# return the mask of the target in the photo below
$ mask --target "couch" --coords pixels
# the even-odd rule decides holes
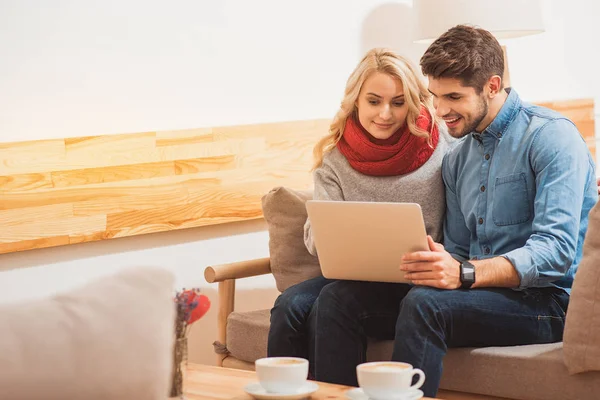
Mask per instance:
[[[600,268],[597,264],[600,259],[600,211],[597,205],[590,214],[590,223],[584,246],[584,256],[577,273],[567,314],[564,342],[548,344],[505,347],[467,348],[450,349],[444,360],[444,369],[439,397],[479,399],[502,398],[532,400],[600,399]],[[252,370],[254,360],[266,356],[270,309],[241,312],[234,311],[235,286],[236,280],[264,274],[273,274],[279,291],[320,273],[318,260],[305,250],[303,240],[303,226],[306,219],[305,201],[311,198],[311,193],[295,191],[287,188],[275,188],[262,198],[263,212],[268,225],[270,257],[205,268],[205,280],[219,284],[218,337],[214,344],[219,366]],[[392,341],[369,341],[368,360],[387,360],[391,357]]]

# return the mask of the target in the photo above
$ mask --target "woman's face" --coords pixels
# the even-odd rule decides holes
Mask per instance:
[[[403,88],[401,81],[387,74],[379,72],[374,72],[364,83],[359,94],[356,105],[358,110],[358,116],[360,124],[364,127],[369,134],[378,139],[386,139],[390,137],[401,127],[405,124],[408,108],[405,102]]]

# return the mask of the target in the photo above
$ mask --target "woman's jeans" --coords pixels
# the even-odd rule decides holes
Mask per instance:
[[[426,397],[435,397],[442,373],[442,361],[449,347],[471,347],[504,346],[557,342],[562,338],[569,295],[560,288],[535,288],[519,291],[501,288],[444,290],[421,286],[398,284],[345,281],[336,281],[323,288],[312,310],[312,324],[316,334],[314,347],[315,379],[322,381],[357,386],[356,366],[366,361],[367,337],[394,340],[392,360],[406,362],[425,371],[426,381],[422,388]]]
[[[287,288],[277,299],[271,311],[271,322],[268,339],[267,353],[269,357],[284,356],[305,358],[309,360],[311,376],[314,376],[314,339],[315,335],[314,316],[312,312],[313,306],[323,287],[335,281],[319,276]]]

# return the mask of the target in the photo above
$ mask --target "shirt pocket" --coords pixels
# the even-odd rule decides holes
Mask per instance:
[[[496,178],[494,195],[493,200],[493,221],[498,226],[503,226],[517,224],[525,222],[529,220],[531,216],[528,197],[526,178],[524,173],[520,173]]]

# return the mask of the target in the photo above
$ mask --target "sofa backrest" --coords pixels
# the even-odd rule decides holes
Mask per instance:
[[[590,210],[588,228],[584,242],[583,257],[576,273],[567,314],[564,336],[564,354],[565,362],[570,373],[576,373],[594,370],[600,371],[600,208],[598,203]]]

